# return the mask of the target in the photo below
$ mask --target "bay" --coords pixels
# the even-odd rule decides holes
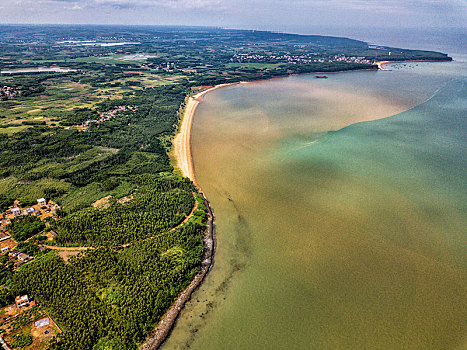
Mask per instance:
[[[466,347],[467,291],[467,242],[466,139],[467,129],[466,70],[464,61],[446,63],[400,63],[388,65],[391,71],[338,73],[328,75],[328,79],[316,79],[314,75],[297,76],[229,87],[208,93],[197,110],[194,121],[192,146],[196,178],[210,200],[216,215],[217,247],[214,266],[206,281],[188,304],[164,348],[225,349],[452,349]]]

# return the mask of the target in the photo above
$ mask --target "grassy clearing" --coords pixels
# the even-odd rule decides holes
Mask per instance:
[[[149,72],[143,72],[137,76],[117,79],[108,84],[101,84],[97,86],[73,81],[71,77],[54,77],[47,80],[42,83],[45,89],[40,95],[28,96],[21,96],[5,101],[0,101],[0,125],[8,126],[0,129],[0,133],[10,135],[29,127],[20,124],[31,121],[44,122],[50,126],[60,125],[60,121],[64,114],[76,109],[86,108],[93,109],[97,103],[109,98],[117,100],[127,94],[132,94],[139,90],[172,84],[184,76],[163,76]],[[11,84],[10,80],[0,79],[0,84]]]
[[[111,191],[104,191],[98,183],[92,183],[84,187],[72,189],[66,196],[60,200],[60,204],[68,211],[74,211],[81,208],[87,207],[91,205],[98,200],[108,195],[119,198],[129,195],[134,192],[135,188],[134,184],[124,181],[122,181],[116,188]]]
[[[0,193],[11,198],[19,199],[22,201],[33,202],[39,198],[46,197],[45,193],[54,189],[60,191],[69,191],[72,187],[72,185],[62,180],[49,178],[45,178],[35,181],[20,181],[17,177],[11,176],[0,180]]]
[[[138,54],[134,55],[125,55],[115,55],[99,57],[92,56],[76,58],[69,61],[77,62],[94,63],[117,64],[134,64],[134,63],[138,64],[144,63],[147,59],[138,59]],[[157,57],[157,55],[153,54],[140,54],[148,58]]]
[[[27,128],[29,126],[24,125],[20,125],[16,127],[14,127],[0,128],[0,134],[4,134],[11,135],[15,133],[19,132]]]
[[[44,162],[40,162],[31,170],[26,173],[27,178],[35,178],[39,177],[38,175],[46,173],[53,177],[58,178],[65,174],[75,172],[85,168],[94,163],[101,161],[118,152],[118,149],[99,147],[95,147],[81,154],[67,162],[62,162],[58,163],[54,162],[47,162],[45,159]]]
[[[100,299],[107,303],[112,305],[117,304],[121,301],[123,293],[120,288],[118,288],[114,286],[109,286],[99,290],[97,294]]]

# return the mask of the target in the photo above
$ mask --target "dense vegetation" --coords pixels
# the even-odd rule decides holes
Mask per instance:
[[[59,234],[56,240],[57,244],[62,245],[76,244],[81,246],[94,245],[114,245],[132,242],[153,236],[166,231],[182,222],[190,212],[194,204],[193,195],[189,191],[195,189],[187,185],[178,187],[173,183],[173,189],[169,190],[170,182],[164,182],[159,179],[155,179],[152,186],[145,185],[139,188],[134,199],[125,204],[113,200],[106,209],[86,208],[70,215],[56,223],[56,229]]]
[[[14,340],[12,343],[12,347],[15,348],[24,348],[32,344],[32,336],[30,335],[25,335],[21,333],[17,335],[16,335]]]
[[[16,249],[36,258],[15,271],[13,262],[5,255],[0,256],[0,307],[12,303],[16,294],[28,293],[51,315],[63,332],[50,346],[55,349],[135,349],[145,338],[177,296],[200,269],[203,250],[206,210],[192,183],[174,173],[168,154],[186,96],[209,85],[267,78],[295,73],[323,72],[375,68],[374,60],[424,59],[447,60],[447,56],[441,53],[370,46],[360,41],[341,38],[208,28],[73,26],[0,26],[0,68],[7,69],[59,66],[72,69],[65,73],[0,73],[0,209],[3,213],[17,199],[24,206],[34,204],[41,196],[54,201],[62,207],[45,230],[57,233],[50,246],[77,246],[90,248],[65,262],[57,252],[41,246],[47,238],[42,234],[45,224],[32,216],[15,219],[7,228],[19,243]],[[18,336],[13,346],[23,346],[32,340],[26,336]],[[199,207],[185,223],[196,201]],[[95,45],[83,45],[82,41],[93,41]],[[112,46],[107,44],[123,42],[130,44]]]
[[[45,228],[45,224],[39,219],[33,216],[27,216],[23,217],[19,217],[13,220],[9,226],[9,229],[13,237],[18,241],[24,241],[33,236],[37,234]]]
[[[13,284],[18,292],[30,292],[42,304],[48,306],[52,316],[65,329],[65,333],[56,345],[56,349],[89,349],[103,337],[115,338],[127,348],[134,348],[134,341],[139,342],[143,340],[159,318],[177,296],[181,288],[185,287],[199,270],[199,262],[203,253],[202,241],[203,227],[194,222],[172,232],[118,251],[108,248],[100,248],[73,259],[67,265],[57,256],[48,254],[34,263],[30,264],[14,275]]]
[[[196,190],[190,181],[173,174],[167,150],[179,118],[179,110],[189,90],[184,84],[173,84],[137,91],[118,100],[103,100],[90,109],[78,109],[63,113],[63,126],[78,123],[121,105],[135,106],[133,110],[120,112],[116,117],[99,125],[91,125],[88,133],[80,132],[74,128],[33,125],[25,130],[11,135],[0,134],[1,164],[1,206],[5,209],[17,198],[23,203],[33,203],[35,198],[46,197],[59,203],[62,207],[59,220],[50,222],[57,235],[49,244],[73,246],[95,246],[101,248],[88,251],[66,263],[53,251],[41,249],[37,244],[43,241],[43,236],[33,236],[44,229],[44,223],[30,215],[15,219],[9,228],[14,238],[22,242],[15,248],[37,258],[13,273],[8,259],[1,261],[0,276],[3,287],[0,291],[1,305],[9,304],[15,294],[28,293],[48,311],[64,332],[51,346],[57,349],[90,349],[97,344],[108,342],[115,349],[132,349],[145,338],[179,293],[191,280],[199,270],[203,252],[204,216],[198,214],[178,229],[171,230],[182,222],[191,211],[195,203],[193,194]],[[93,202],[106,197],[101,206],[93,207]],[[27,339],[17,339],[18,344],[23,343]]]

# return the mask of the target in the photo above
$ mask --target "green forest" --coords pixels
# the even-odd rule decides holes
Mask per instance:
[[[0,134],[2,202],[5,209],[16,199],[25,204],[33,204],[36,198],[45,197],[61,204],[58,221],[52,220],[46,231],[54,230],[57,235],[48,245],[94,247],[65,262],[55,251],[39,249],[43,239],[39,233],[45,228],[43,222],[32,216],[18,217],[9,226],[12,236],[19,242],[17,249],[37,258],[12,274],[6,258],[2,263],[2,281],[4,286],[0,295],[2,305],[8,304],[14,295],[28,294],[44,307],[63,331],[51,345],[52,349],[91,349],[103,342],[111,344],[111,349],[133,349],[145,339],[174,300],[200,270],[206,217],[202,206],[186,224],[180,226],[200,198],[195,196],[196,190],[190,181],[174,173],[167,152],[168,142],[177,128],[180,107],[189,91],[186,86],[174,85],[142,90],[117,102],[110,100],[103,101],[87,114],[94,114],[114,108],[116,104],[137,106],[135,111],[124,113],[102,125],[92,125],[88,133],[72,129],[35,125],[12,135]],[[104,207],[93,207],[93,202],[110,195]]]

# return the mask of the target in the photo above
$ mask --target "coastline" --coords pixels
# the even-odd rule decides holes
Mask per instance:
[[[191,180],[201,193],[203,193],[196,182],[191,151],[191,132],[194,115],[197,108],[200,102],[200,98],[209,92],[223,87],[235,85],[240,83],[226,83],[224,84],[220,84],[200,92],[193,96],[188,97],[187,101],[181,122],[179,131],[175,136],[173,142],[173,150],[172,155],[175,160],[175,168],[179,170],[182,176],[189,178]]]
[[[181,312],[185,305],[190,299],[193,292],[201,285],[212,266],[215,247],[214,230],[214,216],[211,206],[204,193],[197,183],[195,177],[193,161],[191,150],[191,135],[194,116],[203,96],[207,93],[220,88],[242,84],[246,84],[275,79],[282,79],[293,75],[312,74],[325,74],[342,73],[359,71],[388,70],[383,66],[390,63],[409,62],[439,62],[436,60],[409,60],[405,61],[383,61],[375,62],[376,67],[367,69],[350,70],[327,72],[315,72],[296,74],[290,74],[283,76],[246,81],[220,84],[197,93],[193,96],[188,96],[186,102],[178,133],[174,136],[172,150],[170,154],[175,163],[174,168],[179,171],[181,175],[190,179],[202,196],[208,212],[208,218],[207,227],[204,239],[205,252],[202,261],[201,270],[194,278],[186,288],[182,291],[147,339],[139,348],[141,350],[151,350],[160,348],[170,334]]]
[[[374,63],[378,66],[378,70],[387,70],[384,66],[384,65],[389,63],[392,61],[378,61]]]
[[[200,92],[193,96],[188,97],[182,119],[180,125],[180,129],[174,138],[172,156],[176,163],[174,168],[178,169],[182,176],[187,177],[191,180],[202,196],[208,212],[208,217],[206,230],[204,240],[205,249],[201,265],[201,271],[197,274],[186,288],[182,291],[147,339],[139,348],[141,350],[151,350],[158,349],[164,342],[172,330],[182,310],[194,291],[200,286],[212,266],[215,246],[214,233],[214,216],[211,206],[204,193],[195,181],[193,162],[191,151],[191,132],[194,114],[200,102],[200,98],[208,92],[223,87],[239,84],[240,83],[227,83],[215,86]]]
[[[374,64],[378,66],[378,70],[384,70],[382,71],[389,70],[384,67],[385,64],[400,63],[420,62],[449,62],[453,60],[451,59],[448,59],[444,60],[407,60],[385,61],[375,61],[375,63]]]
[[[203,192],[201,193],[208,212],[208,216],[207,227],[204,239],[205,250],[201,266],[201,270],[194,278],[186,288],[182,291],[147,339],[139,348],[141,350],[154,350],[159,348],[167,338],[172,330],[180,314],[186,303],[191,297],[192,293],[200,286],[212,266],[214,249],[214,216],[211,208]]]

